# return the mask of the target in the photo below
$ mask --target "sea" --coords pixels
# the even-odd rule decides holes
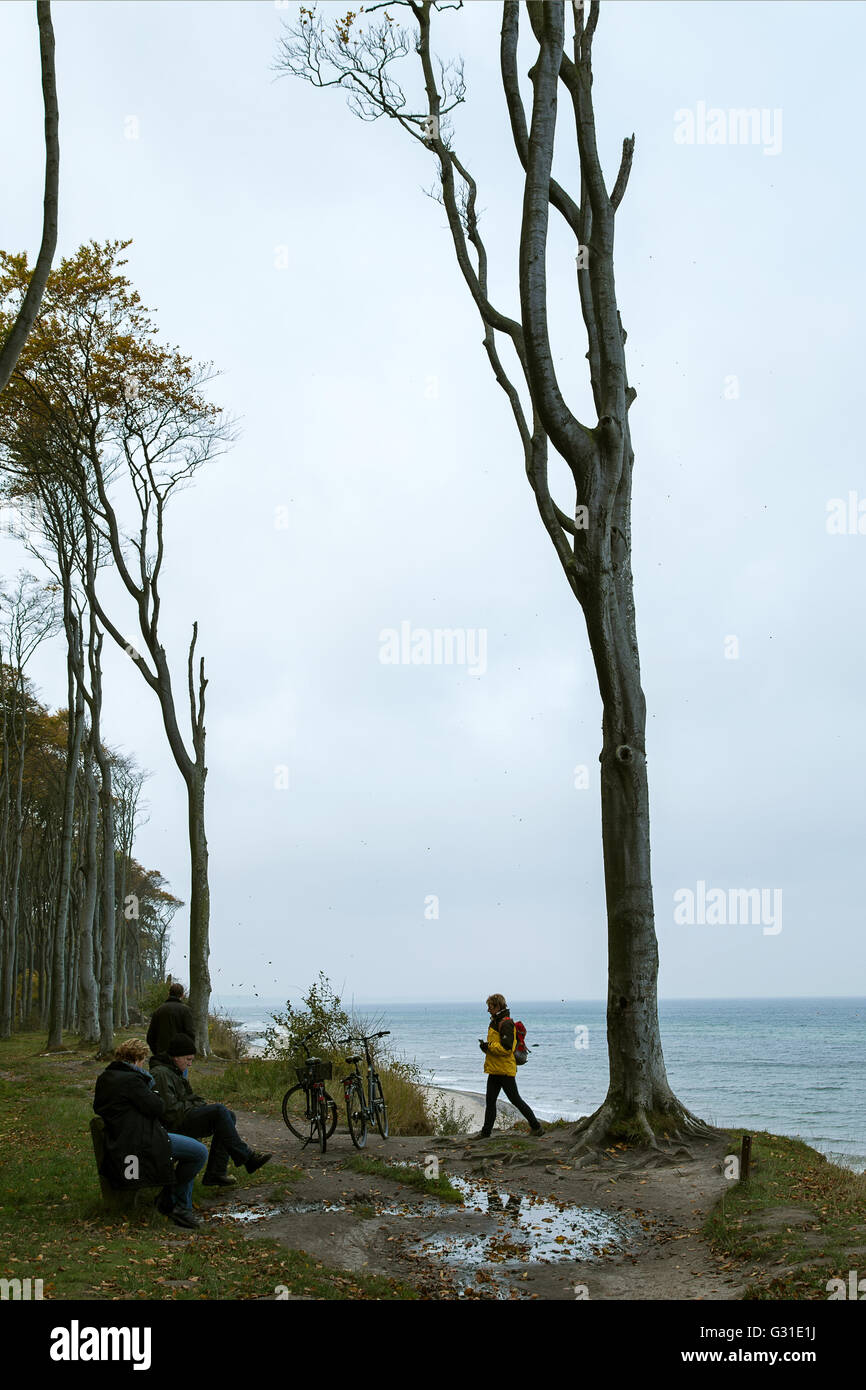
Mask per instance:
[[[667,1074],[675,1094],[694,1114],[719,1127],[743,1127],[801,1138],[835,1162],[866,1172],[866,998],[832,998],[659,1000],[659,1015]],[[541,1119],[575,1119],[592,1112],[602,1101],[607,1090],[608,1068],[604,1003],[600,1001],[525,1001],[509,1000],[511,1016],[526,1024],[530,1058],[518,1074],[519,1089]],[[483,1058],[477,1043],[487,1032],[487,1009],[475,1003],[353,1003],[354,1014],[365,1033],[390,1028],[388,1043],[395,1053],[418,1064],[425,1084],[476,1093],[484,1092]],[[252,1042],[259,1042],[278,1002],[227,995],[213,1002],[241,1024]]]

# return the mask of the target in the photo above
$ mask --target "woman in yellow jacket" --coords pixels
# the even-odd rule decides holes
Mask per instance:
[[[520,1096],[516,1084],[517,1065],[514,1056],[516,1044],[516,1032],[503,994],[490,995],[486,1002],[490,1017],[487,1041],[478,1040],[485,1055],[484,1071],[487,1076],[486,1107],[483,1128],[475,1139],[490,1137],[496,1117],[497,1099],[501,1090],[528,1122],[532,1133],[540,1136],[542,1127],[531,1109]]]

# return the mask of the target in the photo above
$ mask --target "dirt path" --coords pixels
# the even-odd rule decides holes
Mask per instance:
[[[277,1202],[268,1186],[210,1194],[201,1204],[207,1220],[232,1219],[250,1236],[269,1236],[338,1268],[390,1276],[457,1297],[616,1300],[720,1300],[740,1298],[745,1284],[730,1263],[712,1253],[698,1232],[729,1183],[722,1174],[728,1145],[722,1136],[667,1154],[650,1151],[610,1151],[590,1167],[574,1168],[565,1130],[550,1130],[541,1140],[495,1136],[481,1143],[461,1138],[368,1138],[364,1156],[423,1165],[469,1183],[466,1208],[444,1203],[386,1177],[357,1173],[344,1165],[356,1152],[342,1126],[333,1137],[325,1154],[304,1150],[278,1119],[238,1111],[238,1130],[254,1147],[272,1152],[275,1160],[301,1167],[305,1175]]]

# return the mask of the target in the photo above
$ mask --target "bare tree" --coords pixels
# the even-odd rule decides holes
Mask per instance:
[[[629,385],[614,278],[614,219],[628,185],[635,137],[624,138],[619,170],[609,192],[598,155],[592,97],[592,43],[599,17],[599,3],[571,3],[572,56],[566,52],[566,5],[560,0],[526,4],[534,41],[529,122],[518,77],[519,3],[507,0],[502,9],[500,68],[512,140],[523,175],[523,205],[518,254],[519,318],[503,313],[490,299],[487,249],[480,231],[476,180],[455,151],[449,115],[465,98],[462,62],[436,62],[430,48],[433,13],[461,6],[398,0],[396,4],[373,4],[327,26],[316,11],[304,8],[283,39],[278,67],[319,87],[340,87],[361,119],[390,118],[436,158],[439,185],[436,197],[444,207],[458,266],[482,320],[486,355],[511,408],[522,445],[525,470],[540,514],[572,593],[583,611],[602,702],[601,809],[608,934],[607,1028],[610,1068],[609,1092],[599,1109],[576,1126],[575,1139],[581,1148],[627,1134],[655,1144],[662,1135],[708,1131],[676,1098],[666,1078],[657,1011],[658,953],[651,884],[645,698],[641,687],[631,562],[632,447],[628,414],[637,392]],[[589,372],[596,419],[585,423],[570,409],[558,382],[548,328],[547,250],[550,206],[565,220],[577,247],[580,306],[587,336]],[[580,177],[579,197],[572,196],[551,176],[560,85],[572,109]],[[550,446],[567,464],[573,483],[573,504],[564,510],[552,499],[547,481]],[[419,93],[413,106],[393,73],[397,62],[417,54]],[[410,33],[396,24],[389,11],[409,9],[417,27]],[[518,376],[506,370],[498,346],[504,337],[513,352]]]
[[[0,392],[7,385],[25,341],[35,321],[47,282],[56,246],[58,221],[59,157],[59,123],[54,54],[55,47],[49,0],[37,0],[37,18],[40,42],[46,157],[42,239],[35,267],[17,314],[0,348]]]
[[[20,492],[61,486],[75,492],[83,528],[81,574],[91,614],[132,661],[158,699],[169,746],[186,785],[191,867],[190,916],[190,1004],[195,1020],[198,1051],[208,1053],[207,1024],[210,993],[208,848],[205,830],[205,679],[203,658],[195,659],[199,625],[194,621],[186,665],[190,743],[182,733],[168,656],[159,638],[168,503],[235,435],[233,425],[203,394],[214,372],[156,341],[154,324],[121,269],[124,242],[85,245],[50,276],[44,312],[19,361],[14,380],[0,407],[0,445],[6,470]],[[116,616],[107,612],[98,580],[98,550],[111,557],[141,634],[132,642]],[[0,300],[14,291],[23,273],[20,263],[0,253]]]
[[[135,894],[130,894],[131,901],[127,903],[127,883],[137,827],[147,822],[147,817],[141,815],[140,802],[142,787],[149,774],[138,766],[132,758],[115,753],[113,760],[113,782],[116,804],[117,850],[118,856],[117,969],[115,1009],[119,1025],[125,1027],[133,1014],[139,1018],[137,973],[140,969],[140,946],[138,928],[133,924],[139,920],[140,907]]]
[[[83,858],[79,867],[84,883],[79,905],[78,936],[79,965],[78,1002],[78,1026],[81,1043],[86,1047],[98,1045],[100,1037],[99,1024],[98,989],[94,965],[94,931],[99,883],[98,835],[99,825],[99,788],[94,771],[94,736],[92,726],[84,741],[84,805],[85,829],[83,835]]]
[[[0,991],[0,1037],[10,1037],[12,1029],[18,949],[18,931],[24,824],[23,791],[27,749],[28,705],[25,669],[36,648],[57,629],[57,615],[54,595],[27,573],[21,573],[11,594],[0,594],[0,697],[2,708],[2,764],[0,768],[0,963],[3,969]]]

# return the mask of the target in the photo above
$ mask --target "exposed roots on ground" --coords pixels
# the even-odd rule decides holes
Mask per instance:
[[[624,1141],[657,1149],[691,1138],[713,1138],[720,1132],[706,1124],[672,1098],[664,1110],[648,1110],[640,1105],[627,1111],[619,1107],[608,1097],[595,1113],[579,1121],[572,1132],[570,1148],[575,1153],[591,1156],[592,1151],[609,1148],[611,1144]]]

